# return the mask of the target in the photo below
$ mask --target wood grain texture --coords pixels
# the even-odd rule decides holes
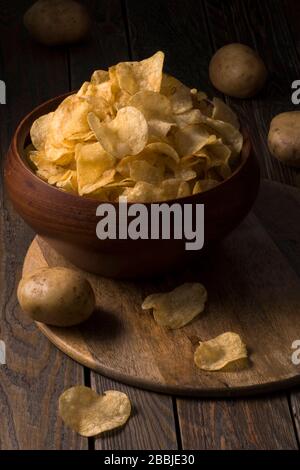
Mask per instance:
[[[212,396],[238,395],[257,392],[261,390],[273,390],[300,382],[299,368],[291,362],[291,344],[300,334],[300,325],[297,321],[300,309],[300,279],[254,215],[250,214],[244,222],[214,252],[209,258],[203,258],[198,268],[167,276],[159,282],[122,282],[84,273],[92,284],[96,297],[96,312],[87,322],[74,329],[61,329],[39,324],[40,328],[52,341],[73,358],[109,377],[147,389],[187,395]],[[168,290],[188,280],[204,282],[209,294],[209,302],[204,315],[182,329],[171,331],[163,329],[154,323],[151,313],[140,310],[143,299],[149,293]],[[225,331],[234,331],[240,333],[250,351],[251,364],[245,370],[212,374],[198,371],[194,366],[193,355],[197,342],[216,336]],[[33,243],[27,254],[24,265],[24,274],[34,271],[33,263],[42,253],[50,266],[69,265],[64,258],[56,254],[43,240]],[[291,204],[284,207],[290,214],[290,228],[298,223],[298,212],[291,213]],[[296,197],[300,204],[300,191]],[[273,217],[277,216],[273,209]]]
[[[85,43],[74,45],[69,49],[70,59],[71,89],[77,89],[81,86],[83,82],[89,80],[93,72],[98,69],[102,69],[107,70],[110,66],[122,61],[128,60],[128,46],[124,19],[122,15],[121,0],[85,0],[84,3],[90,11],[92,18],[92,26],[90,34],[90,39]]]
[[[73,362],[52,346],[22,314],[16,301],[16,289],[20,276],[24,255],[33,235],[12,209],[11,204],[5,196],[1,181],[0,240],[0,270],[1,289],[0,296],[1,327],[0,337],[6,342],[7,364],[0,367],[0,411],[1,415],[0,442],[0,449],[60,449],[87,448],[87,442],[64,427],[57,414],[57,400],[62,391],[75,383],[83,383],[83,368]],[[1,164],[8,147],[10,138],[17,123],[33,106],[54,95],[68,90],[67,54],[63,49],[47,49],[33,43],[23,28],[21,20],[23,11],[33,2],[27,1],[18,1],[18,10],[12,2],[5,1],[0,4],[0,78],[6,80],[7,90],[7,105],[0,105],[0,142]]]
[[[183,449],[220,450],[273,450],[294,449],[298,448],[294,432],[293,425],[287,401],[284,396],[275,396],[267,398],[211,401],[207,400],[197,401],[182,399],[177,400],[178,413],[181,432]]]
[[[260,159],[263,175],[271,179],[299,186],[299,171],[284,165],[272,157],[268,150],[267,143],[267,136],[271,119],[280,112],[298,109],[291,101],[291,83],[299,77],[300,71],[298,57],[286,18],[283,3],[279,0],[269,0],[262,2],[253,2],[249,0],[238,0],[226,2],[219,0],[203,0],[208,20],[210,34],[214,51],[228,43],[235,42],[242,42],[256,49],[263,59],[269,71],[269,77],[266,87],[258,96],[251,100],[239,100],[230,98],[226,99],[238,113],[243,124],[249,127],[253,140],[254,150]]]
[[[293,220],[292,213],[300,213],[300,207],[297,189],[286,185],[268,182],[263,187],[254,210],[260,221],[271,235],[273,241],[288,260],[290,264],[300,277],[300,225]],[[299,387],[292,391],[289,398],[291,411],[294,421],[295,429],[298,434],[298,444],[300,441],[300,396]],[[276,217],[271,217],[271,208],[276,206]],[[300,339],[295,333],[294,340]],[[288,212],[286,209],[287,205],[289,208]]]

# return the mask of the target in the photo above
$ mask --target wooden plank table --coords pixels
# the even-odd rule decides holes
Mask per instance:
[[[1,184],[0,207],[0,338],[6,342],[7,364],[0,366],[0,449],[298,449],[300,439],[300,390],[294,390],[256,398],[213,400],[177,398],[140,390],[111,381],[79,365],[60,352],[21,314],[16,298],[16,290],[25,253],[33,235],[14,211]],[[150,2],[109,0],[85,0],[94,20],[90,39],[87,43],[66,48],[46,48],[31,41],[21,23],[22,14],[32,2],[28,0],[18,1],[18,8],[7,0],[2,0],[0,14],[0,79],[5,80],[7,87],[7,105],[0,105],[0,153],[2,162],[17,122],[36,105],[54,96],[76,88],[97,68],[103,68],[122,60],[141,59],[160,49],[166,51],[166,70],[192,86],[200,87],[212,94],[216,94],[209,82],[207,70],[210,57],[217,48],[228,42],[241,41],[257,49],[265,60],[270,72],[268,84],[264,92],[253,100],[228,100],[239,112],[242,121],[249,128],[264,177],[300,187],[300,172],[282,165],[271,157],[266,146],[266,137],[271,117],[281,111],[294,108],[290,98],[292,81],[300,78],[300,39],[298,28],[300,13],[296,0],[267,0],[263,2],[251,0],[234,0],[226,2],[219,0],[154,0]],[[72,385],[84,383],[99,391],[112,388],[126,391],[134,404],[133,416],[125,428],[100,439],[83,439],[67,429],[57,415],[57,400],[62,391]]]

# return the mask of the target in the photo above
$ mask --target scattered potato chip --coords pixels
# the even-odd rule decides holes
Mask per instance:
[[[184,283],[168,293],[157,293],[147,296],[142,305],[142,309],[153,309],[154,320],[161,326],[171,329],[181,328],[190,322],[200,313],[204,310],[204,306],[207,299],[207,292],[204,286],[199,283]]]
[[[117,158],[121,158],[127,155],[135,155],[142,151],[147,142],[148,132],[148,125],[142,113],[138,109],[128,106],[119,110],[115,119],[107,123],[101,124],[99,118],[93,113],[88,114],[88,121],[91,129],[92,129],[100,143],[107,152]]]
[[[26,155],[33,165],[36,173],[39,177],[62,190],[104,201],[118,201],[120,196],[127,196],[131,202],[155,202],[175,199],[208,190],[230,177],[239,164],[243,139],[235,113],[219,98],[209,100],[204,92],[189,88],[176,78],[163,73],[164,54],[159,51],[151,57],[139,62],[126,62],[111,66],[108,70],[96,70],[89,81],[85,81],[77,92],[64,99],[53,113],[37,118],[30,131],[32,144],[26,148]]]
[[[99,395],[90,388],[83,386],[74,386],[63,392],[59,399],[59,413],[65,424],[74,431],[85,437],[96,436],[104,432],[123,426],[127,421],[131,413],[131,404],[129,399],[125,393],[114,390],[105,391],[103,395]]]
[[[247,358],[247,350],[245,345],[238,334],[231,332],[226,332],[213,339],[204,342],[200,342],[194,354],[194,359],[196,366],[203,370],[212,371],[220,370],[229,364],[242,359]]]

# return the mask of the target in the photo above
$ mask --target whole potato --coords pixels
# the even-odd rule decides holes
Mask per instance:
[[[209,73],[210,79],[213,84],[218,90],[227,95],[239,98],[245,98],[253,96],[264,86],[267,76],[267,70],[262,60],[254,50],[244,44],[234,43],[225,46],[221,48],[215,53],[210,62],[209,69]]]
[[[17,296],[22,309],[34,320],[57,326],[69,326],[78,324],[84,321],[90,316],[94,309],[95,305],[95,298],[94,293],[90,284],[80,273],[74,270],[61,267],[44,268],[37,271],[28,277],[21,279],[18,287]]]
[[[295,167],[300,167],[300,111],[291,111],[282,113],[274,117],[271,122],[268,137],[268,146],[273,156],[285,163]]]
[[[86,8],[82,5],[72,0],[39,0],[31,6],[24,16],[24,22],[25,26],[31,35],[39,42],[46,45],[59,45],[77,42],[86,36],[90,27],[90,19]]]

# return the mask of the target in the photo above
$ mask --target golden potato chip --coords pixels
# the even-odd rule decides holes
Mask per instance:
[[[94,71],[91,77],[91,83],[96,85],[109,81],[109,72],[104,70],[98,70]]]
[[[88,115],[88,123],[102,146],[108,153],[118,158],[121,158],[127,155],[135,155],[141,152],[147,143],[148,133],[148,125],[142,113],[137,109],[130,106],[119,109],[116,117],[112,121],[105,123],[101,123],[99,119],[93,112]]]
[[[164,167],[162,166],[158,167],[150,164],[146,161],[137,159],[129,163],[129,177],[134,181],[145,181],[150,183],[157,184],[163,179]]]
[[[157,293],[147,296],[142,305],[142,309],[153,309],[154,320],[161,326],[171,329],[181,328],[190,322],[200,313],[204,310],[204,306],[207,299],[207,292],[204,286],[199,283],[184,283],[168,293]]]
[[[191,96],[190,89],[178,80],[170,75],[163,74],[160,91],[160,93],[168,97],[171,102],[172,107],[174,114],[182,113],[187,111],[193,107],[192,97]]]
[[[216,97],[214,97],[212,101],[214,106],[212,113],[212,117],[213,119],[222,121],[226,122],[230,124],[237,129],[240,127],[238,118],[232,109],[220,99]]]
[[[180,165],[176,168],[175,169],[175,178],[177,178],[183,181],[188,181],[192,180],[197,177],[197,173],[192,169],[188,167],[182,166],[184,165]]]
[[[64,176],[68,171],[68,169],[51,162],[47,159],[43,151],[32,151],[29,157],[31,161],[37,169],[37,175],[42,179],[46,181],[50,184],[55,184],[59,180],[64,177]]]
[[[113,168],[115,163],[115,157],[107,153],[102,147],[99,142],[94,143],[77,144],[75,154],[77,170],[78,190],[80,195],[86,193],[85,188],[95,184],[102,177],[104,172]]]
[[[109,431],[122,426],[126,423],[131,413],[131,406],[130,401],[125,393],[114,390],[105,391],[103,395],[99,395],[90,388],[83,386],[74,386],[63,392],[59,399],[59,414],[66,425],[76,432],[85,437],[96,436],[104,432]]]
[[[182,128],[193,124],[199,124],[202,122],[202,118],[201,113],[199,109],[192,109],[183,113],[175,115],[175,119],[177,126]]]
[[[50,140],[54,145],[61,144],[66,139],[81,139],[82,136],[90,132],[90,129],[87,120],[87,116],[91,109],[90,104],[82,98],[73,94],[64,99],[55,111],[52,117],[49,128],[49,134]]]
[[[103,187],[114,182],[116,171],[115,169],[111,169],[103,172],[103,174],[93,183],[86,184],[80,188],[80,193],[81,195],[90,194]]]
[[[160,90],[162,78],[162,71],[164,59],[164,52],[159,51],[149,58],[138,62],[123,62],[116,65],[115,71],[116,79],[121,90],[133,95],[138,92],[144,90],[159,92]]]
[[[47,137],[49,131],[50,123],[54,114],[55,113],[51,112],[47,114],[42,116],[35,120],[31,127],[30,134],[31,139],[32,143],[37,150],[43,150],[45,147],[45,145]]]
[[[154,142],[149,144],[144,148],[145,153],[152,153],[158,156],[165,156],[169,157],[175,161],[175,162],[179,162],[180,159],[178,154],[175,149],[168,144],[163,142]]]
[[[247,350],[245,345],[238,334],[231,332],[226,332],[213,339],[203,342],[199,342],[199,345],[196,350],[194,355],[194,359],[196,366],[203,370],[210,371],[216,371],[221,369],[231,363],[247,358]]]
[[[56,186],[68,192],[77,192],[78,190],[77,177],[76,171],[72,170],[69,170],[64,176],[64,177],[56,182]]]
[[[206,191],[215,187],[219,184],[219,181],[212,179],[201,179],[203,180],[198,180],[195,184],[193,190],[193,194],[201,193],[202,192]]]
[[[174,141],[175,147],[179,155],[183,156],[190,155],[194,154],[199,151],[205,146],[214,142],[217,140],[216,136],[210,134],[206,127],[200,124],[201,125],[189,125],[181,129],[179,127],[174,135]]]
[[[171,104],[168,98],[156,92],[146,90],[137,93],[130,98],[128,105],[139,109],[143,114],[149,126],[149,134],[160,137],[166,136],[172,126],[175,125],[175,121],[173,117]]]
[[[170,178],[165,180],[160,184],[159,193],[159,199],[157,200],[162,200],[162,201],[175,199],[179,197],[184,197],[190,195],[190,191],[188,183],[177,178]]]
[[[143,203],[159,201],[161,193],[160,189],[156,186],[148,182],[138,181],[133,188],[127,188],[122,195],[127,197],[128,202],[141,202]]]
[[[243,137],[239,130],[234,127],[230,124],[226,122],[220,121],[204,116],[204,123],[210,128],[221,136],[224,143],[231,147],[233,151],[239,154],[241,151],[243,143]]]
[[[191,190],[189,185],[186,181],[182,181],[179,186],[178,188],[177,195],[176,197],[178,198],[190,196],[191,194]]]
[[[53,144],[47,140],[45,144],[45,158],[50,162],[51,162],[62,165],[66,165],[70,163],[71,161],[75,159],[75,142],[72,147],[68,145],[65,145],[65,140],[61,145],[57,146]]]

